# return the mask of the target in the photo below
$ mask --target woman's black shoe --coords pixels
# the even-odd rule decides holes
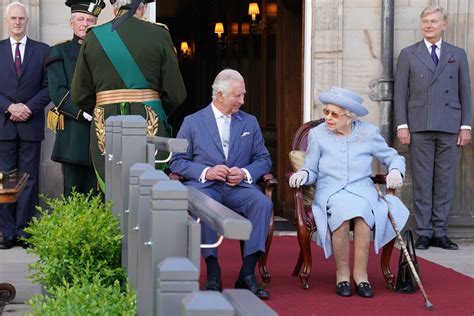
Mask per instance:
[[[366,298],[370,298],[373,297],[373,291],[371,287],[370,283],[366,282],[361,282],[357,285],[356,283],[355,285],[357,294],[362,297]]]
[[[336,294],[341,296],[346,297],[352,296],[352,289],[349,281],[341,281],[343,282],[339,282],[336,286]]]

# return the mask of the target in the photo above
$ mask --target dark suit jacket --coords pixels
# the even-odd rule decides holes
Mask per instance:
[[[171,171],[179,174],[189,180],[186,184],[199,188],[206,187],[214,183],[216,181],[208,181],[204,183],[199,182],[199,178],[203,170],[207,167],[212,167],[219,164],[223,164],[232,167],[246,168],[250,173],[254,183],[264,174],[270,172],[271,166],[271,160],[268,152],[265,146],[260,127],[255,117],[245,112],[240,111],[232,115],[230,133],[230,145],[227,161],[223,151],[216,120],[210,104],[207,107],[193,114],[186,117],[178,133],[177,138],[183,138],[188,140],[189,144],[188,149],[186,153],[175,153],[171,161],[170,166]],[[254,186],[243,181],[238,186]]]
[[[17,78],[13,61],[10,40],[8,39],[0,41],[0,140],[14,140],[18,134],[22,140],[31,141],[40,141],[44,139],[44,109],[48,104],[50,100],[48,90],[48,84],[45,66],[44,66],[49,54],[49,45],[32,40],[29,37],[26,42],[25,51],[23,59],[21,76]],[[27,105],[33,113],[27,121],[23,122],[12,122],[9,118],[9,113],[6,113],[8,106],[12,103],[23,103]]]
[[[411,132],[432,131],[439,131],[451,133],[459,133],[461,125],[471,126],[471,86],[466,52],[462,49],[442,41],[439,63],[436,67],[423,40],[402,50],[398,59],[395,84],[394,102],[396,125],[407,124]]]

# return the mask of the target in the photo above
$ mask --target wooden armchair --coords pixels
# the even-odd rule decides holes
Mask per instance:
[[[267,268],[267,260],[270,249],[274,231],[274,218],[272,214],[269,226],[269,229],[267,237],[265,246],[266,250],[264,255],[259,259],[258,266],[262,281],[264,287],[271,281],[271,275]],[[278,182],[273,176],[272,174],[268,173],[262,176],[257,183],[261,188],[264,194],[272,201],[272,194],[275,187],[277,186]],[[171,179],[180,181],[184,179],[179,174],[170,173],[169,176]],[[242,255],[243,255],[243,241],[240,242]]]
[[[310,277],[312,264],[311,243],[312,236],[316,230],[316,225],[311,206],[314,188],[305,186],[298,188],[293,188],[295,208],[295,224],[297,231],[297,236],[300,249],[298,258],[292,274],[294,276],[298,276],[300,283],[305,290],[309,289],[309,285],[308,281]],[[308,144],[308,135],[310,130],[324,121],[323,118],[319,120],[311,121],[304,124],[298,129],[293,140],[292,147],[292,153],[290,153],[290,157],[297,151],[305,152]],[[390,259],[394,245],[395,238],[383,247],[381,259],[381,267],[387,286],[393,290],[395,286],[394,281],[395,277],[391,272],[389,267]],[[385,184],[385,175],[379,174],[371,178],[377,184]],[[300,168],[295,168],[294,161],[291,163],[296,170]]]

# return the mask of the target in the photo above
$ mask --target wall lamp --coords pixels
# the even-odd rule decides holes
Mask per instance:
[[[184,57],[190,56],[191,52],[190,48],[187,42],[186,41],[182,41],[184,42],[181,42],[180,48]]]
[[[226,42],[227,38],[222,35],[224,32],[224,27],[222,22],[216,22],[214,30],[214,33],[217,34],[218,38],[217,44],[220,49],[224,49],[226,46]]]
[[[256,22],[257,18],[257,17],[260,13],[259,7],[257,2],[251,2],[253,3],[249,3],[248,12],[249,16],[251,16],[252,21],[251,28],[251,32],[254,34],[260,34],[264,31],[265,27],[265,23],[262,18],[258,23]]]

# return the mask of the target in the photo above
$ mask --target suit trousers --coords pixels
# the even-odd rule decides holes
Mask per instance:
[[[87,194],[92,190],[97,194],[97,184],[96,175],[93,166],[82,165],[78,164],[67,163],[63,163],[64,193],[63,191],[64,196],[70,196],[74,188],[76,192]]]
[[[19,171],[28,173],[29,177],[24,189],[16,203],[0,204],[0,228],[4,236],[12,238],[18,236],[26,236],[23,230],[31,218],[35,214],[38,196],[38,187],[37,183],[39,171],[39,166],[41,147],[41,141],[24,141],[18,137],[13,140],[0,140],[0,170],[11,170],[15,168]]]
[[[252,223],[252,229],[249,240],[244,242],[243,256],[245,257],[258,251],[265,252],[265,244],[268,233],[269,225],[272,214],[273,205],[270,199],[256,186],[249,187],[247,186],[237,186],[231,187],[221,182],[217,182],[208,187],[202,188],[199,190],[217,201],[245,217]],[[205,223],[201,223],[201,242],[205,244],[215,243],[217,240],[217,233]],[[202,254],[204,258],[212,255],[217,257],[217,248],[211,249],[202,249]]]
[[[448,231],[448,217],[454,194],[455,184],[456,166],[459,155],[459,147],[456,145],[458,134],[432,131],[434,132],[416,132],[411,134],[411,143],[409,147],[410,153],[410,162],[412,171],[414,212],[416,225],[416,232],[418,236],[425,236],[429,238],[446,236]]]

